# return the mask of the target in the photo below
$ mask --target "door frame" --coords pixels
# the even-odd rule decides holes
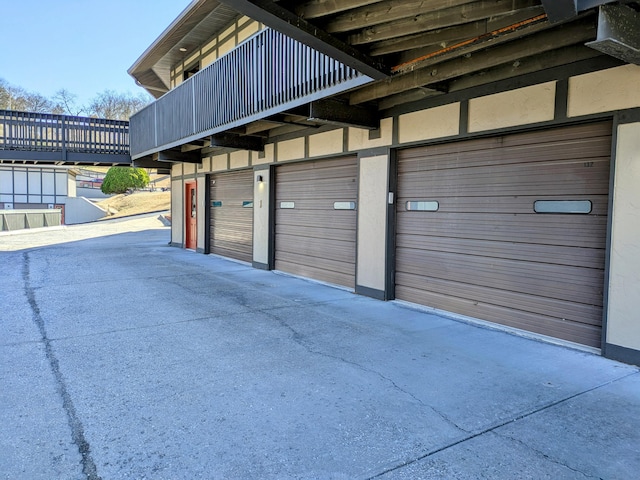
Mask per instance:
[[[185,230],[184,247],[187,249],[191,249],[196,250],[197,246],[197,181],[185,182]],[[195,225],[195,233],[192,238],[191,228],[192,218]],[[195,217],[193,216],[195,212]]]

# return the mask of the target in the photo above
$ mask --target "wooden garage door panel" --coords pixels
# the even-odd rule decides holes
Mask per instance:
[[[608,159],[599,158],[594,161],[573,161],[560,164],[549,164],[549,162],[533,165],[522,164],[501,166],[497,172],[495,167],[473,167],[456,170],[451,169],[431,171],[421,182],[415,173],[405,172],[400,174],[401,179],[406,175],[406,187],[415,194],[422,193],[432,197],[447,196],[484,196],[491,193],[496,196],[501,195],[553,195],[561,192],[565,195],[582,194],[587,185],[591,194],[607,195],[608,189],[608,179],[609,163]],[[450,190],[455,184],[455,191]]]
[[[585,323],[596,326],[600,326],[602,321],[602,313],[601,306],[576,303],[563,300],[556,300],[508,290],[497,290],[489,286],[467,284],[465,288],[468,300],[480,303],[489,303],[503,307],[515,309]],[[455,281],[424,277],[403,273],[400,282],[408,287],[426,288],[431,292],[444,295],[454,296],[459,286]]]
[[[406,265],[401,272],[418,275],[422,275],[426,278],[440,278],[462,283],[489,287],[502,290],[512,291],[583,303],[602,305],[601,299],[603,274],[601,270],[567,266],[482,257],[473,255],[462,255],[423,251],[409,251],[399,248],[397,254],[399,264]],[[560,282],[563,288],[557,288]],[[594,303],[595,298],[599,301]]]
[[[211,253],[249,262],[253,260],[253,209],[245,203],[253,201],[253,174],[251,170],[241,171],[212,175],[210,190],[211,209],[210,222],[210,249]]]
[[[594,346],[599,346],[603,298],[611,135],[611,123],[601,123],[418,148],[398,152],[398,169],[396,297],[463,314]],[[533,203],[538,200],[588,200],[592,202],[591,214],[539,214],[534,212]],[[438,212],[406,211],[406,201],[439,201]]]
[[[540,148],[553,149],[555,157],[558,161],[572,159],[589,160],[594,157],[610,157],[610,140],[611,130],[604,126],[598,127],[590,125],[569,127],[560,133],[545,131],[544,148],[530,133],[510,135],[509,137],[497,137],[431,146],[402,151],[403,160],[409,160],[413,158],[423,158],[428,148],[430,160],[428,164],[417,163],[421,171],[467,167],[477,165],[494,165],[536,162],[545,162],[547,157],[539,155]],[[400,173],[404,169],[415,168],[408,165],[399,166]]]
[[[530,261],[560,265],[570,265],[588,268],[600,268],[604,263],[604,250],[588,248],[578,248],[554,245],[530,244],[461,238],[441,237],[410,235],[398,236],[396,245],[398,249],[414,249],[444,252],[459,254],[467,254],[471,252],[486,257]]]
[[[355,262],[356,210],[334,210],[334,202],[355,202],[357,197],[357,159],[353,157],[305,162],[280,166],[276,172],[276,245],[275,269],[332,283],[353,287],[355,283]],[[280,208],[282,202],[293,204],[294,208]]]
[[[572,321],[563,321],[556,318],[489,304],[477,303],[466,298],[443,295],[423,290],[397,286],[396,291],[397,297],[410,302],[428,305],[435,308],[460,314],[479,319],[489,319],[493,322],[513,327],[594,347],[600,347],[601,327]]]
[[[601,235],[602,229],[606,227],[606,217],[591,217],[594,224],[590,225],[576,215],[555,216],[547,223],[541,217],[548,218],[552,215],[537,215],[532,218],[528,217],[522,218],[515,216],[496,219],[496,216],[478,214],[476,218],[470,214],[451,214],[431,215],[428,220],[424,217],[419,224],[417,215],[405,215],[399,211],[397,221],[397,234],[402,235],[431,235],[458,238],[468,238],[512,242],[570,246],[582,248],[604,248],[606,243],[605,238]],[[569,217],[563,225],[562,217]]]

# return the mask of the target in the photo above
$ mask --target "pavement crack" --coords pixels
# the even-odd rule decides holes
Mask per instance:
[[[576,473],[583,475],[585,478],[603,480],[602,477],[597,477],[589,475],[584,472],[573,467],[559,460],[552,457],[540,450],[535,448],[523,441],[506,434],[495,431],[494,430],[493,434],[498,436],[515,442],[519,444],[547,460],[555,464],[566,468]]]
[[[312,354],[321,356],[339,361],[355,367],[361,370],[375,375],[392,386],[396,390],[408,396],[421,406],[432,411],[451,426],[465,433],[470,433],[457,424],[449,417],[432,406],[426,403],[414,394],[399,385],[391,378],[376,370],[340,356],[331,354],[317,349],[312,348],[309,344],[304,341],[304,337],[288,323],[277,317],[270,315],[273,318],[278,321],[281,325],[292,333],[292,338],[294,342],[302,347],[308,352]],[[268,311],[264,313],[269,315]]]
[[[63,408],[67,416],[68,423],[71,429],[72,441],[77,447],[80,454],[83,472],[87,480],[101,480],[91,453],[90,445],[85,437],[83,424],[77,414],[76,409],[69,392],[63,375],[61,371],[59,362],[47,333],[43,318],[35,297],[35,290],[31,285],[30,258],[28,252],[23,252],[23,267],[22,274],[24,286],[24,292],[32,312],[32,317],[41,337],[45,350],[45,355],[53,374],[56,385],[63,402]]]
[[[382,477],[388,473],[395,471],[444,451],[490,432],[494,433],[497,429],[529,417],[566,402],[591,392],[638,374],[640,373],[636,371],[611,380],[579,392],[522,413],[516,416],[489,426],[481,430],[472,433],[467,436],[442,446],[429,451],[412,459],[401,461],[395,465],[367,477],[367,480],[371,480]]]

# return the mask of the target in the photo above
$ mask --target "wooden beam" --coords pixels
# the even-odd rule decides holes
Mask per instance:
[[[331,15],[359,7],[381,2],[382,0],[313,0],[294,6],[294,12],[299,16],[306,19],[312,19],[329,15]]]
[[[199,152],[182,152],[175,150],[165,150],[157,153],[157,159],[154,154],[154,159],[161,162],[171,162],[192,163],[197,164],[202,162],[201,156]]]
[[[270,0],[220,0],[220,3],[227,5],[234,10],[266,25],[298,41],[374,79],[380,79],[387,78],[390,73],[390,69],[380,62],[369,57],[358,50],[306,21],[295,14]]]
[[[269,119],[260,120],[247,125],[245,129],[245,133],[249,135],[255,134],[267,131],[273,128],[275,128],[284,124],[284,122],[273,121]]]
[[[544,31],[529,36],[523,39],[483,50],[469,56],[465,56],[430,65],[431,68],[420,68],[393,77],[386,81],[373,83],[356,90],[351,94],[350,104],[358,104],[375,100],[416,88],[435,84],[458,77],[507,63],[567,46],[582,43],[595,37],[595,27],[593,18],[588,18],[579,22],[564,25],[551,31]]]
[[[420,1],[386,0],[385,1],[356,8],[334,18],[327,25],[326,30],[330,33],[336,33],[356,30],[369,27],[380,24],[403,19],[412,18],[450,8],[474,2],[475,0],[442,0]]]
[[[539,0],[482,0],[471,3],[434,12],[426,12],[417,16],[389,22],[366,28],[348,37],[348,43],[352,45],[358,45],[370,43],[397,37],[400,31],[402,35],[408,35],[485,19],[495,16],[508,14],[518,10],[539,5]]]
[[[321,100],[310,103],[309,121],[342,126],[349,126],[371,130],[380,128],[380,122],[377,110],[356,106],[351,106],[335,100]]]
[[[576,16],[578,13],[577,0],[541,0],[543,6],[551,22],[564,21]]]
[[[375,43],[370,46],[369,54],[373,56],[389,54],[399,52],[406,52],[413,49],[435,45],[448,44],[457,40],[473,38],[544,13],[543,7],[539,6],[516,11],[510,14],[449,27],[432,30],[419,34],[404,36]]]
[[[412,59],[393,68],[398,72],[430,67],[430,66],[450,59],[459,57],[464,55],[467,56],[477,51],[516,40],[523,37],[547,30],[553,27],[546,19],[546,15],[542,15],[527,20],[511,26],[507,28],[500,29],[478,37],[469,39],[464,41],[458,45],[452,45],[438,52],[434,52],[426,56]]]
[[[581,61],[600,56],[598,52],[592,50],[582,45],[578,44],[558,49],[529,57],[519,60],[487,70],[479,72],[453,80],[449,82],[448,91],[453,92],[488,84],[524,75]]]
[[[380,101],[378,107],[380,111],[386,110],[394,107],[398,105],[415,102],[443,94],[443,92],[427,88],[422,87],[389,96]]]
[[[241,136],[226,132],[215,134],[211,136],[210,147],[218,147],[239,149],[255,151],[263,151],[266,142],[265,137],[249,135]]]

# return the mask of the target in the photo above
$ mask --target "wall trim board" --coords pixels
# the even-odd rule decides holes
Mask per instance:
[[[272,269],[270,267],[269,269],[269,265],[264,263],[253,261],[252,263],[252,267],[258,269],[262,270],[266,270],[267,271]]]
[[[183,243],[175,242],[169,242],[169,246],[174,247],[180,248],[184,248]]]
[[[603,356],[607,358],[629,364],[634,365],[640,366],[640,351],[612,344],[605,343],[603,350]]]
[[[361,286],[356,284],[355,289],[356,294],[364,296],[383,301],[388,300],[384,291],[375,289],[369,287]]]
[[[392,199],[389,198],[387,204],[387,236],[386,243],[387,247],[386,256],[386,275],[385,282],[386,300],[395,300],[396,249],[396,213],[397,191],[397,149],[389,149],[388,172],[388,196],[392,195]]]

